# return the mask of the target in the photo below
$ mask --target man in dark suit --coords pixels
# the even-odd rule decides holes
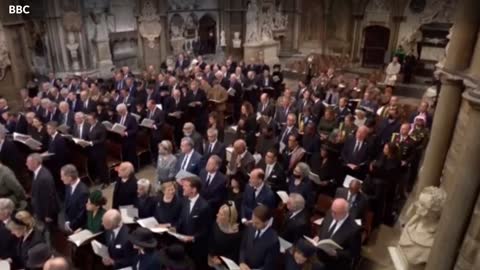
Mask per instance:
[[[182,130],[184,121],[184,114],[186,106],[185,101],[182,97],[181,91],[175,88],[172,92],[173,101],[168,107],[165,103],[165,110],[168,116],[167,121],[174,129],[175,144],[178,145],[180,144],[180,141],[183,135]]]
[[[0,162],[10,168],[16,175],[20,175],[20,171],[22,167],[20,165],[18,161],[20,160],[20,153],[15,143],[11,139],[7,139],[6,136],[7,130],[0,127]]]
[[[288,139],[290,135],[294,134],[298,134],[298,131],[296,127],[295,128],[296,122],[296,117],[294,113],[289,113],[286,119],[285,125],[281,130],[279,140],[279,142],[284,144],[285,148],[288,144]]]
[[[182,180],[183,195],[186,199],[182,207],[180,217],[176,225],[177,232],[186,236],[179,240],[187,244],[187,251],[199,269],[207,269],[207,257],[208,249],[206,248],[208,239],[208,233],[212,220],[212,213],[207,201],[200,196],[202,184],[197,177],[193,177]]]
[[[327,269],[350,270],[355,259],[357,259],[360,254],[361,246],[361,228],[356,224],[354,220],[349,214],[348,210],[349,206],[347,201],[343,199],[336,199],[333,203],[330,211],[325,218],[319,232],[319,236],[315,237],[315,241],[327,239],[331,239],[343,248],[342,250],[335,249],[327,250],[319,249],[318,255],[320,260],[324,263]]]
[[[80,94],[80,101],[81,111],[86,114],[91,112],[95,112],[96,110],[96,105],[97,105],[95,101],[91,100],[89,96],[88,97],[88,92],[85,90],[83,90]]]
[[[274,119],[278,124],[282,126],[282,127],[286,125],[287,118],[290,113],[293,113],[295,116],[295,109],[294,105],[291,104],[292,101],[288,98],[283,98],[281,106],[277,107]],[[293,117],[296,118],[296,117],[297,116]]]
[[[119,104],[116,109],[118,114],[117,123],[122,125],[126,127],[125,133],[121,134],[122,138],[122,155],[123,161],[127,161],[131,163],[135,166],[135,170],[138,170],[138,165],[136,153],[136,141],[138,128],[138,124],[135,118],[128,113],[127,106],[124,104]]]
[[[125,88],[120,91],[120,97],[122,101],[122,103],[126,105],[129,111],[132,112],[135,110],[136,100],[132,94],[131,94],[127,88]]]
[[[260,97],[260,103],[259,103],[257,108],[257,112],[261,113],[262,115],[266,115],[272,117],[275,115],[275,107],[273,103],[271,101],[267,93],[263,93]]]
[[[67,233],[72,233],[79,228],[85,227],[86,221],[86,204],[88,200],[89,196],[89,190],[87,186],[81,181],[79,177],[78,172],[75,166],[71,164],[67,164],[61,168],[61,181],[66,185],[64,206],[65,216],[65,221],[64,228]]]
[[[226,89],[229,94],[230,98],[228,99],[233,102],[234,106],[233,111],[233,122],[236,123],[240,119],[241,111],[242,100],[243,94],[243,90],[242,86],[238,80],[237,76],[235,74],[231,74],[230,76],[229,85]],[[230,89],[233,89],[234,93],[230,91],[233,91]]]
[[[254,209],[252,217],[252,226],[247,227],[244,231],[240,249],[239,262],[240,269],[254,269],[273,270],[278,269],[278,261],[280,253],[280,246],[277,233],[275,231],[271,226],[272,218],[271,209],[263,205],[259,205]]]
[[[241,210],[241,222],[248,225],[251,221],[253,209],[255,209],[259,205],[264,205],[272,209],[276,208],[276,202],[275,195],[271,189],[264,183],[264,179],[265,175],[263,169],[254,169],[250,174],[249,185],[246,186],[243,194],[243,198]]]
[[[195,126],[198,131],[202,134],[205,132],[207,126],[208,120],[208,113],[207,108],[208,102],[206,94],[204,90],[199,88],[199,81],[193,80],[190,84],[190,91],[187,92],[186,98],[188,116],[192,119]]]
[[[295,243],[307,233],[309,229],[309,220],[307,212],[305,208],[305,200],[301,194],[297,193],[291,193],[288,200],[286,204],[288,212],[282,225],[279,231],[279,234],[282,238],[291,243]]]
[[[202,156],[197,152],[193,148],[194,144],[192,139],[189,137],[184,137],[181,141],[180,148],[181,152],[178,157],[175,166],[175,171],[178,172],[181,170],[184,170],[194,174],[198,174],[200,170],[202,161]]]
[[[203,148],[204,148],[202,135],[196,130],[195,125],[191,122],[186,122],[183,126],[183,135],[184,137],[188,137],[192,139],[194,143],[194,150],[201,154],[203,154]]]
[[[71,91],[68,95],[68,101],[71,111],[76,112],[80,111],[82,110],[82,106],[81,101],[78,100],[77,97],[76,93],[72,92]]]
[[[17,248],[17,240],[16,238],[7,227],[7,223],[9,222],[10,217],[15,209],[15,205],[11,199],[5,198],[0,198],[0,240],[1,238],[0,245],[0,260],[5,260],[9,258],[13,258],[15,256],[15,252]]]
[[[216,155],[211,155],[207,162],[205,169],[202,170],[199,175],[202,183],[202,187],[201,196],[209,203],[210,207],[215,214],[222,204],[226,201],[227,191],[227,180],[224,174],[219,171],[220,166],[223,161]]]
[[[184,55],[183,54],[179,54],[177,60],[175,64],[175,69],[179,68],[183,71],[185,68],[189,67],[190,63],[189,61],[184,59]]]
[[[57,122],[48,122],[47,125],[47,132],[49,136],[48,148],[47,152],[53,155],[48,158],[46,166],[51,170],[57,185],[58,190],[60,193],[60,195],[63,195],[64,191],[63,185],[60,180],[60,168],[69,162],[69,153],[67,145],[66,139],[57,132]]]
[[[214,155],[218,156],[219,157],[221,161],[219,165],[220,170],[224,173],[226,166],[227,162],[226,157],[226,148],[224,144],[222,142],[218,141],[218,130],[214,128],[211,128],[207,130],[207,137],[208,141],[204,145],[202,153],[203,155],[204,165],[210,157]]]
[[[349,215],[354,219],[363,219],[367,210],[368,206],[368,201],[366,196],[361,192],[362,182],[356,179],[351,181],[348,189],[344,188],[338,188],[336,191],[335,198],[342,198],[346,200],[349,204]]]
[[[85,140],[87,140],[90,127],[90,126],[85,120],[85,114],[82,112],[76,112],[74,118],[75,123],[72,130],[72,136],[75,138],[79,138]]]
[[[366,167],[370,159],[371,152],[369,143],[367,142],[368,129],[365,125],[358,128],[355,137],[348,138],[345,143],[342,150],[341,155],[342,160],[345,166],[345,174],[351,175],[360,179],[364,179]]]
[[[147,114],[147,118],[154,121],[151,131],[151,138],[150,145],[154,163],[156,164],[158,149],[158,144],[161,140],[162,128],[165,122],[165,114],[163,110],[157,108],[157,104],[155,100],[151,99],[147,101],[147,107],[148,109]]]
[[[37,153],[33,153],[27,157],[26,166],[33,174],[31,193],[31,201],[32,213],[36,219],[38,221],[46,225],[47,229],[56,224],[59,208],[54,180],[49,170],[42,166],[42,159],[41,155]]]
[[[96,113],[90,113],[87,117],[87,121],[90,126],[88,133],[88,139],[92,144],[89,150],[89,156],[90,168],[93,168],[93,177],[100,180],[101,183],[103,183],[103,187],[106,187],[109,183],[109,177],[107,165],[106,161],[107,157],[105,141],[106,141],[107,133],[106,129],[104,125],[98,122]]]
[[[47,111],[46,110],[48,116],[47,116],[44,118],[45,122],[53,121],[58,122],[60,118],[60,112],[57,108],[57,104],[54,102],[49,102],[48,106]]]
[[[377,138],[376,136],[377,141],[376,148],[377,151],[383,149],[384,144],[391,142],[393,134],[399,132],[401,125],[400,121],[397,107],[393,107],[388,110],[388,114],[387,118],[382,120],[377,128],[376,132]]]
[[[281,165],[278,161],[278,151],[275,148],[269,149],[265,155],[264,161],[261,161],[258,167],[262,169],[265,173],[265,183],[275,192],[281,190],[287,190],[286,179],[285,172]]]
[[[320,92],[316,92],[314,91],[312,95],[313,104],[312,105],[312,114],[316,119],[320,119],[324,115],[325,107],[321,99],[322,98],[322,94]]]
[[[131,267],[135,256],[135,252],[132,245],[129,240],[129,231],[128,226],[122,224],[122,220],[120,212],[115,209],[109,209],[104,215],[102,219],[102,224],[105,230],[103,242],[108,247],[109,258],[102,258],[102,263],[106,266],[110,266],[114,269],[119,269],[129,267]]]
[[[137,98],[137,92],[138,94],[137,88],[135,84],[134,78],[132,77],[127,77],[125,80],[125,85],[124,89],[126,89],[128,94],[129,95],[133,98]],[[132,103],[133,106],[136,103]],[[128,98],[124,99],[127,100],[128,100]]]
[[[71,111],[70,108],[69,104],[66,102],[60,102],[59,107],[59,111],[61,112],[59,118],[59,125],[63,125],[67,127],[68,129],[68,133],[72,132],[72,129],[74,125],[74,112]]]

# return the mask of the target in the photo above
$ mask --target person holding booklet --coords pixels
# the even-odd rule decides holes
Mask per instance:
[[[239,255],[239,264],[240,270],[262,269],[265,270],[274,270],[278,269],[278,261],[280,253],[280,246],[277,233],[271,226],[272,224],[272,216],[271,211],[266,205],[258,205],[253,212],[251,226],[249,226],[244,230]]]
[[[342,249],[328,247],[324,248],[319,247],[317,254],[322,263],[324,263],[327,269],[346,270],[350,270],[353,263],[357,260],[360,255],[361,247],[361,228],[349,214],[349,203],[344,199],[340,198],[333,201],[330,212],[327,214],[319,231],[318,236],[313,239],[316,242],[326,239],[330,239],[340,246]]]
[[[71,164],[67,164],[61,168],[61,179],[65,186],[65,199],[64,204],[65,218],[64,231],[69,234],[73,233],[73,232],[84,225],[86,221],[86,204],[89,197],[89,191],[87,186],[80,180],[78,172],[75,166]]]
[[[102,223],[105,230],[103,241],[108,250],[108,257],[102,257],[102,261],[103,265],[112,267],[114,269],[121,269],[126,267],[130,267],[133,265],[135,254],[132,244],[129,240],[129,230],[127,226],[122,223],[121,215],[119,211],[112,208],[105,213],[102,219]]]
[[[123,161],[127,161],[134,165],[137,171],[138,162],[136,154],[136,141],[138,128],[138,124],[136,120],[128,111],[127,106],[124,103],[117,105],[116,110],[118,114],[116,123],[126,128],[122,134],[120,134],[122,137],[122,157]]]
[[[299,239],[309,230],[310,223],[309,222],[309,216],[305,207],[305,200],[301,194],[297,193],[291,193],[288,198],[286,203],[286,207],[288,211],[283,222],[280,227],[279,232],[280,237],[291,243],[295,243]]]
[[[134,169],[133,165],[129,162],[122,162],[118,167],[118,178],[115,184],[113,192],[112,204],[112,208],[117,209],[121,206],[134,205],[137,198],[137,180],[134,173]]]

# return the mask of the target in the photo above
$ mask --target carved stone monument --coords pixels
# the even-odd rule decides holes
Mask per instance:
[[[241,48],[242,40],[240,38],[240,32],[234,32],[234,37],[232,41],[233,47],[234,48]]]
[[[72,70],[76,71],[80,70],[80,67],[78,53],[79,44],[75,39],[75,34],[72,32],[68,32],[67,37],[68,42],[66,46],[70,54],[71,60],[71,66]]]
[[[389,247],[389,252],[397,270],[412,270],[423,269],[428,259],[434,240],[435,234],[440,217],[443,205],[446,199],[446,193],[442,189],[432,186],[426,188],[421,192],[417,201],[412,205],[414,214],[404,227],[398,243],[397,247]]]
[[[5,37],[3,25],[0,22],[0,80],[4,79],[6,74],[6,70],[11,64],[9,53],[7,46],[6,38]]]
[[[81,31],[82,25],[82,19],[80,14],[76,12],[66,12],[63,17],[63,26],[67,33],[67,40],[66,47],[68,50],[70,57],[71,64],[70,67],[73,71],[80,71],[79,54],[79,44],[76,40],[76,34]]]
[[[225,46],[226,48],[226,43],[225,32],[224,30],[221,30],[220,37],[220,47],[224,48]]]
[[[160,21],[160,17],[157,13],[156,8],[151,0],[145,1],[143,6],[141,15],[139,19],[140,24],[139,27],[139,31],[142,37],[146,39],[150,48],[155,48],[155,39],[159,37],[162,31],[162,27]]]
[[[244,60],[248,65],[254,59],[258,59],[263,58],[265,64],[272,65],[278,63],[279,61],[278,55],[280,43],[274,39],[274,32],[276,29],[276,25],[284,27],[287,19],[280,21],[280,15],[275,13],[276,9],[275,8],[274,3],[261,0],[252,0],[248,6],[246,14],[247,27],[246,32],[246,41],[244,45]]]

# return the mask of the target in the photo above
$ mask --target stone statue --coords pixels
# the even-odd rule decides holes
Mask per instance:
[[[267,41],[272,40],[273,38],[274,19],[274,15],[273,8],[271,5],[270,7],[268,7],[267,11],[262,14],[263,21],[262,19],[261,34],[262,40]]]
[[[249,43],[254,43],[259,41],[259,37],[260,37],[259,33],[258,20],[258,11],[257,0],[251,0],[248,6],[246,14],[246,20],[247,24],[246,31],[246,42]]]
[[[70,54],[71,59],[72,63],[72,69],[76,71],[81,69],[80,68],[78,53],[79,44],[75,39],[75,34],[72,32],[68,32],[67,37],[67,41],[68,41],[66,46]]]
[[[9,52],[7,46],[3,25],[1,23],[0,25],[0,80],[4,80],[6,73],[6,69],[11,65],[11,61],[9,56]]]
[[[226,43],[225,32],[224,30],[221,30],[220,37],[220,46],[222,47],[226,47]]]
[[[155,47],[155,39],[161,36],[160,35],[162,30],[162,26],[160,22],[160,17],[157,13],[157,9],[152,2],[152,0],[145,1],[142,9],[142,13],[139,19],[140,24],[139,27],[139,31],[142,37],[148,40],[148,45],[151,49]]]
[[[233,44],[233,48],[241,48],[242,39],[241,41],[240,36],[240,32],[234,32],[234,37],[232,41]]]
[[[426,187],[420,194],[418,199],[412,207],[415,207],[415,213],[406,224],[403,230],[398,244],[398,248],[402,253],[408,264],[414,266],[423,264],[427,262],[431,248],[433,244],[436,230],[438,225],[443,205],[446,199],[446,193],[442,189],[433,186],[429,187]]]
[[[279,4],[275,12],[274,19],[274,29],[277,30],[285,30],[285,29],[287,25],[288,19],[287,15],[283,15],[281,8],[281,4],[280,6]]]

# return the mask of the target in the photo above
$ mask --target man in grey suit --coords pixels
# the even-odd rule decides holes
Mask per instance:
[[[194,174],[198,175],[201,169],[202,157],[194,148],[194,143],[191,137],[184,137],[181,141],[180,147],[181,151],[177,159],[175,166],[175,172],[177,173],[181,170],[187,171]]]

